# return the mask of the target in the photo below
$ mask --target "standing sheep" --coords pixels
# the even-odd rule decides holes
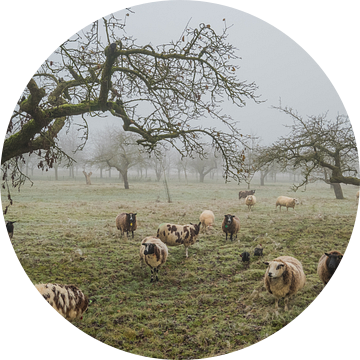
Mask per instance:
[[[59,313],[68,320],[72,321],[73,320],[78,318],[82,319],[82,314],[86,311],[89,304],[89,301],[87,297],[79,288],[74,285],[68,285],[54,284],[48,283],[46,284],[36,284],[35,287],[50,305]]]
[[[10,238],[11,239],[12,239],[14,230],[14,226],[13,224],[17,221],[6,221],[6,227],[8,234]]]
[[[194,244],[200,231],[201,221],[199,224],[195,224],[179,225],[167,223],[160,224],[157,231],[157,237],[169,246],[177,246],[183,244],[186,250],[186,257],[188,257],[188,247]]]
[[[132,238],[134,238],[134,232],[137,228],[137,222],[136,217],[137,213],[120,213],[116,218],[116,225],[117,229],[121,231],[121,236],[126,232],[128,238],[128,234],[131,230],[132,234]]]
[[[255,195],[248,195],[245,200],[245,203],[248,207],[249,211],[251,211],[251,207],[255,205],[256,203],[256,199]]]
[[[245,198],[249,195],[254,195],[254,194],[256,190],[243,190],[245,191],[240,191],[239,194],[239,200],[243,198]]]
[[[140,250],[140,259],[146,263],[151,269],[151,278],[150,282],[153,282],[153,275],[155,275],[156,281],[159,281],[158,276],[158,272],[160,267],[166,262],[168,254],[168,249],[166,245],[159,239],[152,236],[150,236],[143,239],[141,243]]]
[[[340,263],[343,256],[344,255],[339,252],[334,250],[328,253],[325,253],[320,257],[317,269],[317,273],[324,285],[325,286],[329,281]]]
[[[230,241],[232,241],[232,238],[234,234],[237,239],[237,234],[240,228],[240,221],[238,217],[234,215],[226,214],[228,215],[224,215],[224,218],[222,224],[222,229],[226,234],[226,239],[227,241],[228,232],[230,235]]]
[[[276,201],[276,209],[278,205],[279,207],[280,205],[280,212],[282,206],[286,206],[287,210],[287,212],[289,207],[294,209],[296,204],[297,206],[299,203],[298,199],[284,196],[279,196]]]
[[[266,290],[275,297],[275,309],[278,310],[278,303],[279,299],[284,297],[285,306],[283,310],[288,311],[288,304],[289,298],[295,294],[305,286],[306,278],[301,263],[295,258],[288,256],[280,256],[270,262],[264,262],[268,267],[265,274],[264,283]]]
[[[199,218],[202,227],[202,231],[206,231],[214,225],[215,219],[214,213],[210,210],[206,210],[202,212]]]

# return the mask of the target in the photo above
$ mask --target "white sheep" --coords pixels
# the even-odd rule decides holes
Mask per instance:
[[[280,212],[282,206],[286,206],[287,210],[287,212],[289,207],[294,209],[296,204],[297,206],[299,203],[298,199],[284,196],[279,196],[276,201],[276,209],[278,205],[279,207],[280,205]]]
[[[255,195],[248,195],[245,200],[245,203],[248,207],[249,211],[251,211],[251,207],[255,205],[256,203],[256,199]]]
[[[210,210],[204,210],[201,214],[199,218],[200,222],[201,222],[202,230],[203,231],[210,229],[214,224],[215,222],[215,217],[214,213]]]
[[[342,257],[343,259],[343,254],[335,250],[334,250],[327,253],[324,253],[319,260],[318,266],[317,269],[317,273],[324,285],[325,286],[329,281],[333,275],[341,261]]]
[[[240,221],[238,217],[234,215],[229,214],[225,214],[224,217],[222,224],[222,229],[224,233],[225,231],[226,237],[226,241],[229,232],[230,236],[230,241],[234,240],[232,239],[234,234],[236,239],[237,238],[237,234],[240,229]]]
[[[48,283],[46,284],[36,284],[35,287],[50,305],[59,313],[68,320],[73,320],[78,318],[82,319],[82,315],[87,309],[89,301],[87,297],[79,288],[74,285],[65,285]]]
[[[143,239],[141,243],[140,250],[140,259],[146,263],[151,269],[151,282],[153,282],[153,276],[154,274],[158,282],[158,272],[160,267],[166,262],[168,254],[168,249],[166,245],[157,237],[150,236]]]
[[[284,298],[285,305],[284,310],[288,312],[288,304],[289,298],[295,294],[305,286],[306,278],[301,263],[295,258],[288,256],[280,256],[270,262],[264,262],[268,267],[265,274],[264,283],[266,290],[275,297],[275,309],[278,310],[278,302],[280,298]]]
[[[183,244],[186,250],[186,257],[188,257],[188,247],[195,243],[200,230],[201,221],[199,224],[195,224],[179,225],[167,223],[160,224],[157,231],[157,237],[163,241],[163,242],[169,246],[177,246]]]
[[[128,238],[128,234],[131,230],[132,234],[132,238],[134,238],[134,232],[137,228],[137,222],[136,217],[137,213],[120,213],[116,218],[115,220],[117,229],[121,231],[121,236],[126,232]]]

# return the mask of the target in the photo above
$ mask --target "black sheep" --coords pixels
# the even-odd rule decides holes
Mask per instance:
[[[10,239],[12,239],[14,230],[14,226],[13,224],[17,221],[6,221],[6,228],[9,235]]]
[[[250,253],[245,251],[245,253],[244,251],[241,255],[240,253],[240,256],[242,260],[242,262],[249,262],[250,260]]]

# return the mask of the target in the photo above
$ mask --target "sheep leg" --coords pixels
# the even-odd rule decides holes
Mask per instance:
[[[279,309],[278,308],[278,306],[279,298],[275,298],[275,310]]]
[[[228,235],[226,231],[226,242],[227,240],[227,235]]]
[[[156,277],[156,281],[159,281],[158,274],[159,270],[157,267],[155,270]]]
[[[233,234],[231,232],[230,235],[230,241],[233,241],[233,237],[232,239]]]
[[[188,247],[184,248],[186,249],[186,258],[188,258]]]
[[[288,307],[289,297],[287,296],[285,296],[284,301],[285,306],[284,307],[284,311],[288,311]]]
[[[132,231],[132,238],[134,238],[134,231]]]
[[[154,271],[152,267],[151,270],[151,278],[150,282],[153,282],[153,275]]]

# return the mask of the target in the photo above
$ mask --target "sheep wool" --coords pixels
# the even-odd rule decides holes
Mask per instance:
[[[248,207],[249,211],[251,211],[251,207],[255,205],[256,203],[256,199],[255,195],[248,195],[245,200],[245,203]]]
[[[150,267],[151,271],[151,282],[153,282],[153,274],[157,282],[158,280],[158,272],[160,267],[166,262],[168,254],[168,249],[166,245],[159,239],[152,236],[150,236],[143,239],[141,243],[140,250],[140,259],[146,263]]]
[[[214,213],[210,210],[204,210],[201,214],[199,218],[202,227],[202,231],[206,231],[214,225],[215,221],[215,217]]]
[[[59,313],[68,320],[72,321],[72,320],[80,318],[81,320],[83,313],[88,309],[89,301],[87,297],[79,288],[74,285],[65,285],[48,283],[46,284],[36,284],[35,287],[49,304]]]
[[[276,209],[279,205],[280,206],[280,210],[281,212],[281,207],[284,206],[287,208],[287,212],[289,207],[295,209],[295,205],[298,205],[299,203],[298,199],[284,196],[279,196],[276,201]]]
[[[129,232],[133,233],[132,234],[132,238],[134,238],[134,232],[137,228],[137,221],[136,217],[137,213],[120,213],[116,218],[116,225],[117,229],[121,231],[121,237],[126,231],[128,237]]]
[[[192,245],[196,242],[200,229],[201,221],[197,224],[177,225],[176,224],[166,223],[160,224],[157,231],[157,237],[169,246],[177,246],[183,244],[186,250],[186,257],[188,257],[188,247]]]
[[[265,274],[264,283],[266,290],[275,297],[275,309],[278,310],[278,302],[280,298],[284,298],[285,305],[284,310],[288,312],[288,304],[290,297],[294,295],[305,286],[306,278],[301,263],[295,258],[288,256],[280,256],[270,262],[264,262],[268,267]]]
[[[321,281],[323,282],[324,286],[327,284],[333,275],[341,261],[343,254],[335,250],[332,251],[327,253],[325,253],[320,257],[317,269],[317,273]]]
[[[230,241],[234,240],[233,239],[233,235],[235,235],[236,238],[237,236],[237,234],[240,229],[240,221],[238,217],[234,215],[228,214],[223,216],[225,217],[224,218],[222,223],[222,227],[223,233],[224,231],[226,235],[226,239],[227,241],[228,232],[230,235]]]

